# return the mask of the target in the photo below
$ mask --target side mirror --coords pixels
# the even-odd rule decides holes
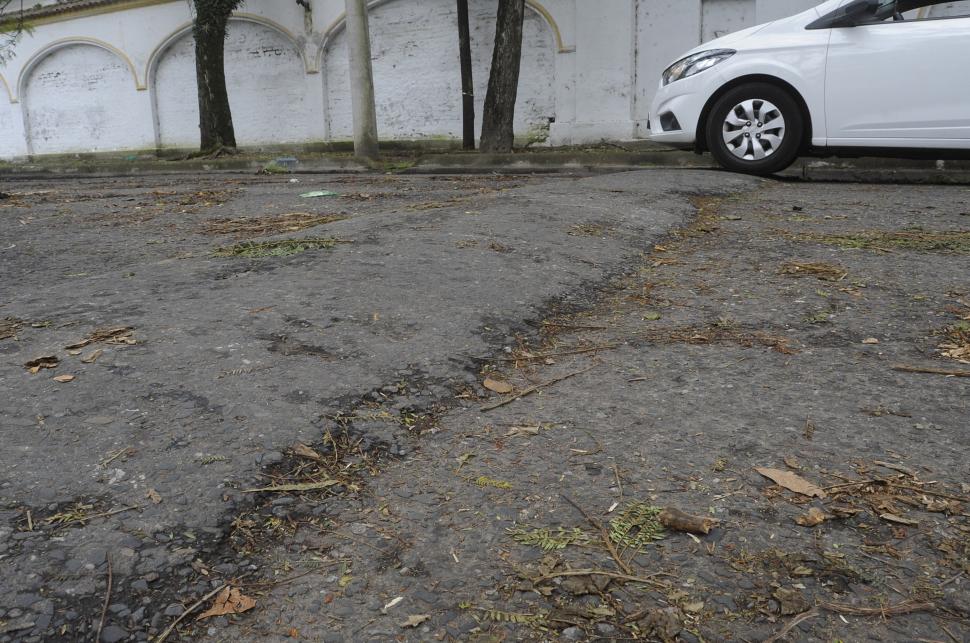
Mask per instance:
[[[853,0],[847,4],[837,9],[808,25],[806,29],[821,29],[854,27],[865,22],[867,18],[875,17],[881,5],[880,0]]]

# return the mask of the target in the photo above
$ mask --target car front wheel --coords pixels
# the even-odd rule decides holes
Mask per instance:
[[[769,175],[789,167],[796,159],[800,150],[804,132],[804,120],[796,102],[787,91],[768,83],[750,83],[733,88],[717,100],[710,112],[706,126],[707,147],[721,166],[732,171],[758,175]]]

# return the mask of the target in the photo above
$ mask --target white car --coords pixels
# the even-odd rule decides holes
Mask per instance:
[[[666,69],[650,113],[651,140],[711,153],[721,166],[734,171],[764,175],[784,170],[800,155],[875,155],[940,158],[970,158],[970,0],[943,2],[911,0],[831,0],[795,16],[740,31],[697,47]]]

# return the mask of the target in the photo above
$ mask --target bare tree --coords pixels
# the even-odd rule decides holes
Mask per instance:
[[[228,21],[233,12],[244,0],[193,0],[196,14],[193,29],[197,79],[200,125],[200,153],[214,155],[234,152],[237,147],[226,83],[224,59],[225,43],[228,33]]]
[[[512,150],[514,137],[513,124],[520,68],[525,5],[525,0],[499,0],[495,38],[490,75],[484,108],[481,144],[481,152],[508,152]]]
[[[14,46],[24,33],[29,33],[30,28],[24,19],[24,13],[23,0],[0,0],[0,64],[7,62],[12,57]]]
[[[473,71],[472,64],[468,0],[457,0],[457,11],[459,39],[461,83],[462,87],[463,119],[463,150],[475,150],[475,116]]]

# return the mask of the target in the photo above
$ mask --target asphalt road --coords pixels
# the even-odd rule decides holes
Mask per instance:
[[[288,177],[216,176],[34,181],[0,185],[11,197],[0,202],[0,347],[0,561],[0,640],[142,640],[158,634],[198,600],[229,580],[259,601],[245,616],[205,620],[187,635],[243,638],[366,639],[491,636],[538,639],[553,630],[570,639],[670,633],[652,621],[628,630],[631,606],[672,611],[682,636],[767,638],[816,603],[933,602],[935,607],[885,621],[880,638],[966,636],[966,550],[941,555],[968,527],[958,505],[918,516],[912,524],[877,522],[883,512],[908,520],[910,505],[891,497],[873,521],[821,526],[836,547],[819,546],[818,560],[785,566],[764,552],[806,550],[805,528],[791,526],[801,506],[764,493],[765,483],[750,467],[798,465],[855,479],[877,460],[919,471],[908,487],[935,479],[954,498],[966,493],[967,379],[893,371],[893,364],[959,370],[960,361],[942,356],[943,333],[969,314],[970,192],[966,186],[842,185],[762,181],[703,171],[646,171],[595,177],[503,177],[302,176],[293,184]],[[723,522],[714,540],[733,555],[700,575],[693,541],[681,537],[640,556],[635,563],[679,580],[634,599],[626,588],[516,588],[514,569],[537,559],[508,536],[507,528],[590,527],[558,497],[565,491],[608,522],[607,507],[634,497],[716,516]],[[920,563],[901,581],[904,597],[825,566],[829,553],[857,537],[868,548],[897,536],[891,550],[860,550],[879,559],[901,552]],[[590,369],[487,414],[486,373],[521,390]],[[839,613],[831,610],[800,625],[802,636],[839,636]],[[503,618],[496,613],[543,614],[574,602],[587,611],[560,621]],[[248,489],[331,480],[323,491],[247,493]],[[882,571],[862,557],[845,563],[865,579]],[[870,621],[855,614],[847,639],[870,631]],[[309,444],[322,461],[292,456],[295,443]],[[410,616],[425,617],[415,628],[400,626]],[[317,188],[337,195],[301,199]],[[507,433],[528,426],[524,441]]]

